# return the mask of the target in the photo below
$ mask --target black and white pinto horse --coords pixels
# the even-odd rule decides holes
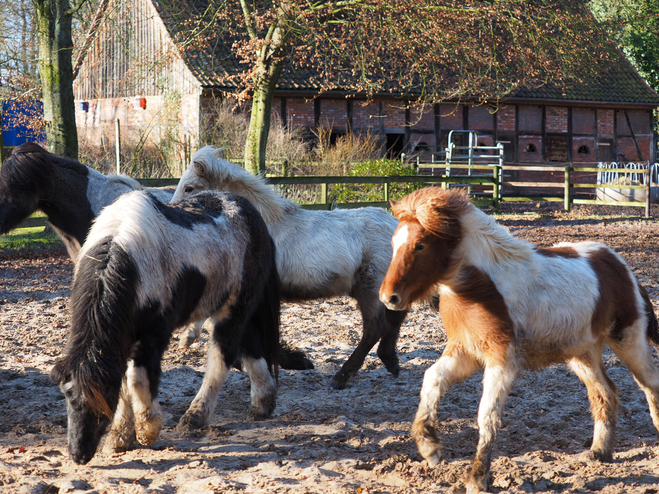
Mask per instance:
[[[46,214],[48,221],[56,233],[62,238],[71,259],[75,262],[93,221],[103,208],[125,193],[143,189],[140,183],[129,177],[121,175],[104,175],[97,171],[76,161],[51,154],[34,142],[18,145],[0,169],[0,234],[5,234],[17,227],[30,215],[38,210]],[[170,200],[172,192],[160,189],[147,189],[164,203]]]
[[[303,209],[299,205],[281,197],[263,178],[251,175],[241,167],[222,159],[220,150],[207,145],[195,153],[191,164],[181,178],[171,201],[177,201],[201,190],[214,189],[228,191],[246,197],[263,216],[277,249],[277,266],[282,283],[283,300],[300,301],[335,296],[348,295],[357,300],[363,319],[362,339],[350,357],[333,378],[331,384],[334,389],[343,389],[349,379],[357,373],[369,351],[379,342],[377,354],[391,374],[398,376],[400,369],[395,347],[406,311],[390,311],[379,299],[379,288],[387,270],[392,254],[390,240],[398,222],[384,209],[370,207],[350,210],[316,211]]]
[[[156,397],[161,373],[160,362],[174,329],[191,321],[210,317],[214,325],[208,357],[207,370],[201,388],[190,409],[208,417],[214,408],[218,392],[232,364],[240,357],[251,379],[251,417],[268,417],[275,407],[276,393],[274,374],[279,336],[280,285],[276,269],[274,245],[258,212],[242,197],[215,191],[204,192],[175,205],[165,205],[144,190],[123,195],[100,213],[81,249],[75,269],[71,300],[71,327],[65,352],[51,371],[52,380],[59,383],[67,401],[69,454],[76,463],[85,464],[93,457],[104,432],[114,416],[106,447],[113,451],[131,447],[135,439],[145,446],[157,440],[164,419]]]

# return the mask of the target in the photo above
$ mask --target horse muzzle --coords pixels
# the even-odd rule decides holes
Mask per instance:
[[[396,311],[400,311],[407,310],[409,305],[406,299],[400,294],[396,292],[388,293],[381,291],[380,294],[380,299],[385,306],[390,310]]]

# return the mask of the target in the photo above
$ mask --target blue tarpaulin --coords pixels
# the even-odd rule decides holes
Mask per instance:
[[[43,117],[43,106],[41,101],[24,102],[14,101],[4,101],[3,107],[2,128],[3,141],[5,147],[12,147],[27,142],[44,142],[46,138],[45,133],[36,131],[29,127],[28,120]]]

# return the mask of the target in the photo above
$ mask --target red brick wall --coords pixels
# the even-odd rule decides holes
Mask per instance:
[[[434,109],[432,105],[426,105],[423,107],[412,107],[410,111],[410,124],[412,129],[434,130],[435,126]]]
[[[352,102],[352,119],[353,129],[358,130],[362,130],[371,129],[377,131],[380,129],[380,120],[381,120],[379,107],[380,107],[379,102],[367,102],[356,100]]]
[[[546,109],[546,121],[545,126],[546,132],[555,133],[567,133],[568,129],[567,121],[568,109],[565,107],[558,107],[548,106]]]
[[[515,131],[516,125],[516,112],[515,106],[511,105],[500,105],[496,114],[497,130],[501,132],[502,131]]]
[[[650,159],[651,138],[647,137],[637,137],[637,142],[641,151],[641,156],[639,157],[637,149],[633,139],[630,137],[618,137],[617,142],[617,151],[623,155],[625,160],[630,161],[638,161],[636,160],[644,161]]]
[[[479,105],[477,106],[472,106],[468,108],[468,126],[469,130],[482,130],[492,132],[494,128],[494,117],[492,108],[488,105]]]
[[[588,108],[582,108],[576,107],[572,109],[572,130],[573,134],[595,134],[595,110]]]
[[[398,103],[383,103],[383,115],[385,130],[387,132],[393,131],[400,132],[404,132],[405,128],[405,124],[406,104],[402,102]],[[354,106],[353,111],[354,113]]]
[[[540,133],[542,130],[542,108],[536,105],[520,105],[519,110],[519,132],[529,132]]]
[[[315,108],[313,100],[301,98],[288,98],[286,103],[287,121],[288,125],[294,126],[311,127],[311,128],[315,127]]]
[[[617,125],[617,135],[631,135],[627,121],[628,117],[635,135],[648,135],[652,133],[650,125],[650,120],[647,111],[641,110],[628,110],[624,111],[618,110],[616,115]]]
[[[347,132],[347,114],[348,104],[346,99],[320,99],[320,124],[330,127],[336,131],[341,132]]]
[[[610,109],[597,109],[597,133],[599,137],[613,137],[614,133],[614,110]]]
[[[463,109],[462,105],[448,104],[440,104],[439,117],[439,123],[442,131],[446,130],[447,131],[457,129],[463,129]]]
[[[430,134],[424,133],[425,134],[411,132],[410,137],[410,142],[411,148],[420,143],[425,143],[430,149],[430,151],[434,151],[434,147],[436,143],[434,134]]]

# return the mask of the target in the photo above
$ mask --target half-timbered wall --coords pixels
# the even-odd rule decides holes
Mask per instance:
[[[182,95],[189,94],[201,94],[200,86],[181,58],[162,21],[150,0],[136,0],[132,2],[114,2],[108,9],[108,17],[102,24],[98,34],[86,57],[80,72],[74,83],[75,99],[80,100],[115,98],[137,95],[144,96],[163,95],[174,92]]]

